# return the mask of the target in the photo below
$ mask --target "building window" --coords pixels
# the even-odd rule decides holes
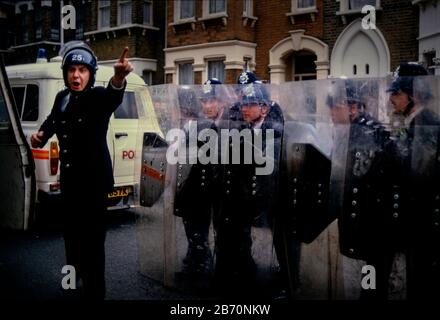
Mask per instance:
[[[195,17],[195,0],[182,0],[174,2],[176,6],[177,20],[181,20],[190,19]]]
[[[121,25],[130,24],[132,23],[132,1],[130,0],[123,0],[125,1],[120,0],[118,8],[119,8],[118,13],[119,24]]]
[[[226,0],[209,0],[209,7],[208,14],[211,15],[211,14],[224,13],[226,12]]]
[[[436,53],[435,51],[431,51],[423,54],[426,66],[428,70],[429,74],[435,75],[435,63],[434,61],[436,57]]]
[[[302,9],[315,8],[316,4],[316,0],[295,0],[293,1],[297,3],[296,9]]]
[[[60,26],[61,22],[60,15],[61,17],[60,8],[60,4],[57,0],[52,3],[51,12],[51,40],[58,41],[60,40]]]
[[[376,6],[376,0],[349,0],[349,10],[361,10],[362,8],[363,7],[367,5]]]
[[[76,14],[76,22],[75,39],[83,39],[84,35],[84,21],[86,13],[84,9],[84,6],[79,4],[80,3],[74,3],[76,4],[75,8]]]
[[[295,24],[295,16],[307,14],[310,14],[310,19],[311,17],[312,22],[314,22],[316,18],[315,16],[318,11],[317,12],[316,5],[316,0],[291,0],[291,12],[286,13],[286,17],[287,16],[291,19],[291,24]]]
[[[317,59],[316,55],[309,51],[301,50],[303,51],[296,52],[293,57],[292,66],[292,79],[295,81],[312,80],[316,80],[316,66],[315,62]]]
[[[110,0],[102,0],[98,1],[98,28],[103,28],[110,27],[110,22],[111,4]]]
[[[208,79],[216,78],[223,83],[224,83],[225,71],[224,61],[222,60],[211,60],[213,61],[208,61]]]
[[[360,12],[364,6],[370,5],[376,8],[376,10],[380,10],[381,9],[380,4],[380,0],[339,0],[340,4],[340,11],[336,13],[339,14],[343,14]]]
[[[41,40],[43,35],[43,26],[42,28],[43,23],[42,14],[41,10],[36,10],[35,13],[35,39],[37,40]]]
[[[30,14],[27,10],[27,6],[22,6],[24,7],[20,7],[22,14],[21,12],[20,27],[20,32],[18,36],[19,42],[22,44],[26,44],[30,42],[29,36],[30,22]]]
[[[253,0],[243,0],[243,16],[248,17],[252,17],[253,15]]]
[[[193,67],[192,63],[180,63],[179,66],[179,84],[184,85],[190,85],[194,84],[194,80]]]
[[[148,25],[152,25],[153,23],[153,1],[151,0],[144,0],[143,9],[143,24]]]
[[[151,85],[153,84],[153,72],[149,70],[143,70],[142,75],[142,77],[145,83],[150,86]]]

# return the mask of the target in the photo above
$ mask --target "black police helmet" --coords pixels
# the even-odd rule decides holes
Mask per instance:
[[[211,98],[221,98],[221,95],[219,95],[219,89],[216,85],[222,85],[222,82],[220,81],[216,78],[212,78],[204,82],[202,89],[201,100],[207,100]]]
[[[92,50],[87,44],[81,41],[72,41],[67,43],[61,48],[59,53],[63,56],[62,65],[63,75],[65,86],[68,88],[67,73],[69,66],[79,64],[86,66],[90,72],[90,76],[89,81],[86,88],[90,88],[93,87],[96,79],[97,63],[97,59]]]
[[[242,72],[239,76],[237,80],[237,84],[242,85],[253,83],[257,81],[258,80],[256,76],[253,72],[247,71],[246,72]]]
[[[413,87],[414,77],[419,76],[423,76],[428,75],[427,70],[422,66],[418,64],[408,63],[399,65],[394,74],[395,79],[392,82],[390,86],[387,90],[387,92],[397,92],[400,90],[406,93],[411,96],[413,96]]]
[[[270,102],[269,95],[266,89],[263,84],[256,82],[242,86],[241,91],[241,105],[252,104],[256,103],[261,105],[265,105],[270,108]]]

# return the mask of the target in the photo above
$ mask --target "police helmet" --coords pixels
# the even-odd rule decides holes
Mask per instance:
[[[242,72],[239,76],[237,80],[237,84],[242,85],[250,84],[255,82],[259,80],[257,79],[256,75],[253,72],[247,71],[246,72]]]
[[[250,84],[244,85],[241,89],[241,105],[252,104],[256,103],[261,105],[265,105],[269,108],[271,104],[270,102],[269,95],[263,83],[250,83]]]
[[[216,78],[212,78],[204,82],[202,89],[202,93],[200,99],[203,101],[207,100],[211,98],[221,98],[221,95],[220,88],[216,86],[221,85],[223,83]]]
[[[427,70],[422,66],[418,64],[412,63],[403,63],[405,64],[400,64],[394,73],[394,79],[391,84],[387,91],[388,92],[397,92],[400,90],[406,93],[410,96],[413,96],[413,87],[414,77],[419,76],[423,76],[428,75]]]
[[[90,76],[89,81],[86,88],[90,88],[94,86],[95,81],[96,77],[97,65],[97,59],[92,50],[87,44],[81,41],[72,41],[65,44],[60,50],[60,55],[63,56],[62,65],[63,75],[65,86],[68,88],[67,73],[69,66],[77,64],[85,65],[90,71]]]

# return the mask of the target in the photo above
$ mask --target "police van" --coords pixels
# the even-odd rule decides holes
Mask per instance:
[[[107,137],[107,142],[112,160],[115,183],[115,191],[108,195],[110,209],[125,208],[133,205],[132,197],[136,182],[134,168],[138,138],[137,134],[141,121],[139,121],[139,110],[148,110],[154,113],[154,109],[144,81],[137,74],[131,73],[126,77],[127,85],[123,101],[111,117]],[[29,144],[31,135],[37,131],[52,109],[56,94],[65,88],[61,67],[61,57],[55,57],[49,62],[45,59],[37,59],[37,63],[8,66],[6,70],[15,100],[25,137]],[[42,149],[32,149],[32,153],[35,164],[37,203],[48,204],[59,196],[60,192],[59,175],[59,146],[56,136],[53,136]],[[95,86],[107,86],[108,82],[113,75],[114,71],[112,67],[104,66],[99,66],[96,76]],[[142,121],[144,131],[160,133],[160,129],[155,116],[149,116],[147,122]],[[78,192],[87,192],[87,181],[84,181],[84,189]],[[145,104],[140,108],[139,103]],[[83,157],[89,157],[85,153]]]

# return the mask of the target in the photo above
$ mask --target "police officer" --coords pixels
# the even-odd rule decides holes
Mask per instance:
[[[342,204],[342,211],[338,216],[340,252],[349,258],[366,260],[368,265],[375,267],[376,272],[377,286],[375,290],[362,290],[361,298],[365,299],[386,298],[388,290],[388,280],[392,264],[394,245],[390,243],[396,238],[396,233],[399,229],[394,220],[393,213],[390,209],[396,202],[393,198],[393,188],[391,171],[392,161],[387,151],[391,142],[389,133],[379,122],[366,112],[366,99],[368,86],[359,81],[355,82],[347,80],[333,83],[332,94],[328,95],[327,104],[330,108],[332,119],[335,125],[348,128],[347,151],[341,155],[335,155],[335,157],[341,156],[346,158],[344,188],[344,194]]]
[[[221,200],[216,243],[216,267],[215,272],[216,280],[220,290],[224,290],[229,294],[240,294],[244,291],[251,294],[257,294],[253,289],[255,285],[256,266],[252,253],[252,245],[251,228],[257,219],[266,219],[272,210],[273,202],[272,196],[276,194],[278,166],[277,160],[280,152],[280,141],[282,134],[282,126],[279,122],[281,108],[270,100],[264,84],[256,83],[257,77],[251,72],[243,72],[238,79],[238,88],[239,102],[229,108],[229,129],[236,129],[241,133],[248,129],[250,139],[242,138],[238,146],[230,139],[229,154],[229,163],[223,167],[221,187]],[[261,148],[263,153],[267,152],[266,138],[269,130],[273,130],[274,141],[267,141],[274,144],[274,153],[269,161],[274,161],[273,171],[266,175],[257,175],[255,170],[258,166],[254,160],[249,164],[244,163],[246,144],[251,145],[255,154],[255,147]],[[240,148],[240,164],[234,164],[231,158],[236,147]],[[262,135],[262,146],[257,146],[255,142],[258,134]]]
[[[439,299],[438,288],[440,284],[440,252],[439,248],[440,238],[440,201],[440,188],[438,184],[440,176],[440,168],[438,159],[440,136],[440,117],[429,109],[428,105],[432,98],[432,94],[429,90],[429,80],[426,69],[419,65],[406,63],[400,65],[396,71],[395,77],[387,91],[390,93],[390,101],[394,108],[394,115],[402,116],[404,120],[402,125],[394,133],[393,155],[395,162],[395,184],[400,186],[403,200],[401,210],[397,213],[402,221],[402,232],[405,237],[403,253],[406,253],[407,269],[407,293],[409,299]],[[421,84],[416,88],[415,83]]]
[[[107,88],[94,86],[97,67],[97,60],[92,50],[84,42],[68,42],[59,53],[64,53],[61,67],[66,88],[57,94],[52,110],[38,131],[31,136],[32,148],[41,148],[56,133],[60,147],[60,182],[62,201],[62,216],[67,264],[75,267],[77,277],[82,278],[84,295],[88,299],[103,299],[105,295],[105,278],[104,274],[105,260],[104,244],[105,238],[105,213],[107,205],[107,194],[112,191],[114,184],[111,161],[106,139],[109,120],[113,112],[122,102],[126,84],[125,77],[134,69],[127,59],[128,47],[124,49],[120,57],[114,66],[114,75],[109,81]]]
[[[194,164],[182,164],[178,166],[177,187],[175,206],[175,215],[182,217],[188,244],[188,249],[184,262],[184,272],[190,275],[208,275],[212,268],[212,254],[209,245],[209,232],[212,216],[217,217],[219,197],[218,181],[219,159],[214,163],[202,164],[198,162]],[[190,130],[195,130],[196,136],[204,129],[210,129],[218,133],[224,119],[227,115],[222,97],[221,83],[218,79],[214,78],[205,82],[200,96],[201,110],[195,92],[189,88],[179,90],[179,101],[182,112],[182,126],[189,138]],[[199,150],[206,142],[198,141],[197,146]],[[190,170],[185,178],[183,171]],[[214,157],[218,158],[218,152]]]

